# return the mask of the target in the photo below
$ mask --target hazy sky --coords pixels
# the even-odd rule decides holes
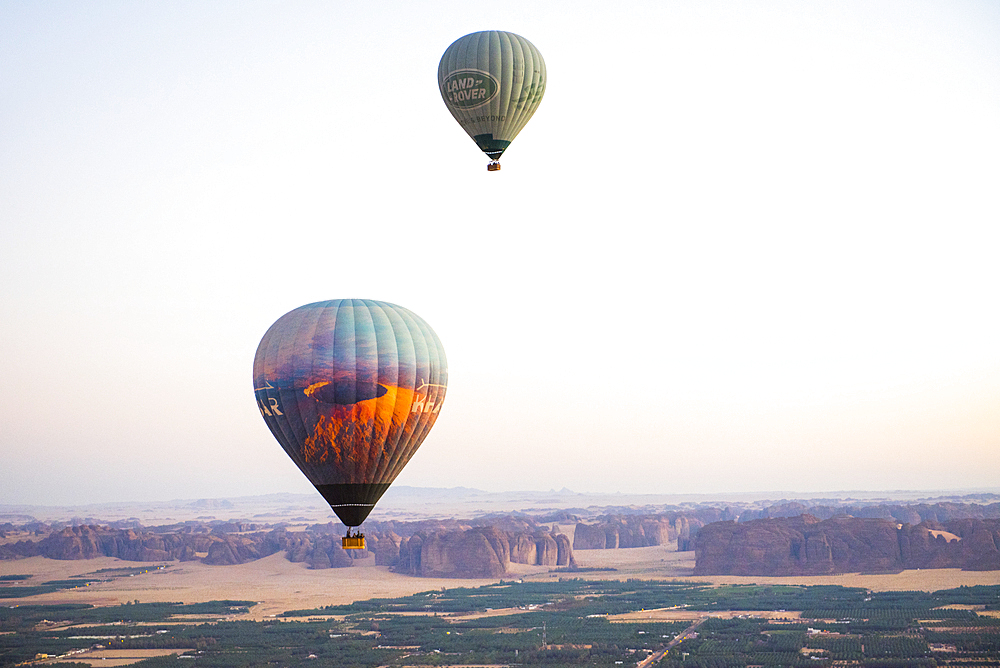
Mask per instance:
[[[0,351],[4,380],[0,428],[0,503],[72,503],[246,495],[312,489],[269,434],[253,400],[251,372],[255,348],[274,319],[318,299],[361,297],[397,302],[419,314],[437,331],[448,353],[451,386],[440,420],[397,483],[422,486],[650,492],[1000,488],[1000,2],[246,2],[0,2],[0,19]],[[484,28],[513,31],[531,40],[546,58],[549,85],[538,111],[494,172],[442,103],[436,84],[437,61],[453,39]]]

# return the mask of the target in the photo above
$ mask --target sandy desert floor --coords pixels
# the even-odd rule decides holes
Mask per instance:
[[[776,619],[786,619],[791,620],[801,618],[801,613],[794,611],[742,611],[732,610],[712,612],[664,608],[660,609],[645,610],[608,616],[610,622],[633,622],[650,620],[663,622],[670,621],[687,621],[694,622],[706,616],[721,618],[731,618],[743,616],[751,616],[759,618]]]
[[[88,603],[98,605],[115,605],[129,601],[190,603],[224,599],[257,601],[248,618],[261,619],[290,610],[307,609],[374,598],[403,596],[443,588],[484,585],[497,580],[422,578],[393,573],[370,558],[343,569],[310,570],[304,563],[290,563],[279,553],[257,561],[235,566],[211,566],[196,562],[168,562],[162,571],[150,564],[150,571],[108,582],[26,598],[2,600],[5,605],[57,603]],[[580,550],[575,553],[580,567],[613,568],[617,570],[574,573],[572,577],[595,579],[621,579],[694,580],[719,584],[836,584],[877,590],[937,590],[961,585],[1000,585],[1000,571],[974,572],[955,569],[911,570],[896,574],[850,574],[827,576],[783,577],[693,576],[694,552],[677,552],[660,547],[611,550]],[[24,585],[95,573],[100,569],[144,566],[138,563],[109,558],[74,561],[61,561],[36,557],[13,561],[0,561],[0,575],[30,574],[35,576]],[[530,581],[554,580],[568,574],[550,572],[551,568],[513,564],[504,579],[521,578]]]
[[[484,585],[495,580],[467,580],[420,578],[391,573],[386,567],[373,565],[373,559],[361,560],[350,568],[311,570],[303,563],[290,563],[279,553],[250,563],[232,566],[210,566],[197,562],[168,562],[164,570],[156,570],[154,564],[149,572],[117,579],[111,582],[19,599],[4,599],[4,604],[87,603],[98,605],[116,605],[127,601],[192,603],[213,600],[250,600],[260,602],[252,611],[251,618],[258,619],[296,609],[304,609],[382,597],[396,597],[448,587]],[[108,557],[81,561],[62,561],[34,557],[29,559],[0,562],[0,575],[29,573],[37,576],[23,585],[94,573],[100,569],[142,566]]]
[[[189,652],[187,650],[151,649],[116,650],[110,649],[108,650],[94,650],[86,651],[67,657],[38,662],[38,665],[56,665],[67,660],[107,668],[115,668],[121,666],[130,665],[151,657],[184,654]]]

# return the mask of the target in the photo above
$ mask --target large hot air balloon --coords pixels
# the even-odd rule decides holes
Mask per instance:
[[[546,83],[545,63],[539,51],[527,39],[512,33],[500,31],[481,31],[461,37],[448,47],[439,64],[438,81],[441,94],[449,110],[462,127],[490,159],[488,171],[500,170],[499,158],[535,112],[544,94]]]
[[[359,526],[422,443],[441,410],[447,387],[447,362],[441,342],[427,323],[409,310],[389,303],[358,298],[309,303],[284,315],[269,328],[257,348],[253,370],[254,390],[260,412],[276,440],[349,528],[344,547],[364,547],[363,537],[351,537],[350,528]]]

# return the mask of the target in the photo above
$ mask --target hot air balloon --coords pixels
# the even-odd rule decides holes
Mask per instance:
[[[442,57],[438,71],[439,88],[445,103],[456,120],[490,159],[487,169],[492,172],[500,169],[499,158],[535,112],[544,94],[546,83],[545,63],[539,51],[527,39],[512,33],[501,31],[481,31],[461,37],[449,46]]]
[[[364,548],[363,534],[351,535],[351,528],[361,524],[421,444],[438,417],[447,389],[447,361],[439,338],[423,319],[405,308],[385,302],[361,299],[341,299],[307,304],[285,314],[270,327],[258,346],[253,367],[254,390],[259,410],[274,437],[349,529],[342,545],[346,548]]]

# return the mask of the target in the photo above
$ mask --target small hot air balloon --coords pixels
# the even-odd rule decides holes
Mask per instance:
[[[447,362],[441,342],[427,323],[409,310],[389,303],[358,298],[309,303],[284,315],[271,326],[259,344],[254,361],[253,377],[256,399],[263,418],[280,445],[321,494],[348,529],[344,548],[364,548],[363,534],[351,535],[351,528],[361,524],[421,444],[439,415],[447,388]]]
[[[535,112],[544,94],[546,83],[545,63],[539,51],[527,39],[512,33],[500,31],[481,31],[461,37],[449,46],[442,57],[438,71],[439,88],[446,105],[456,120],[490,159],[488,171],[500,170],[499,158]]]

